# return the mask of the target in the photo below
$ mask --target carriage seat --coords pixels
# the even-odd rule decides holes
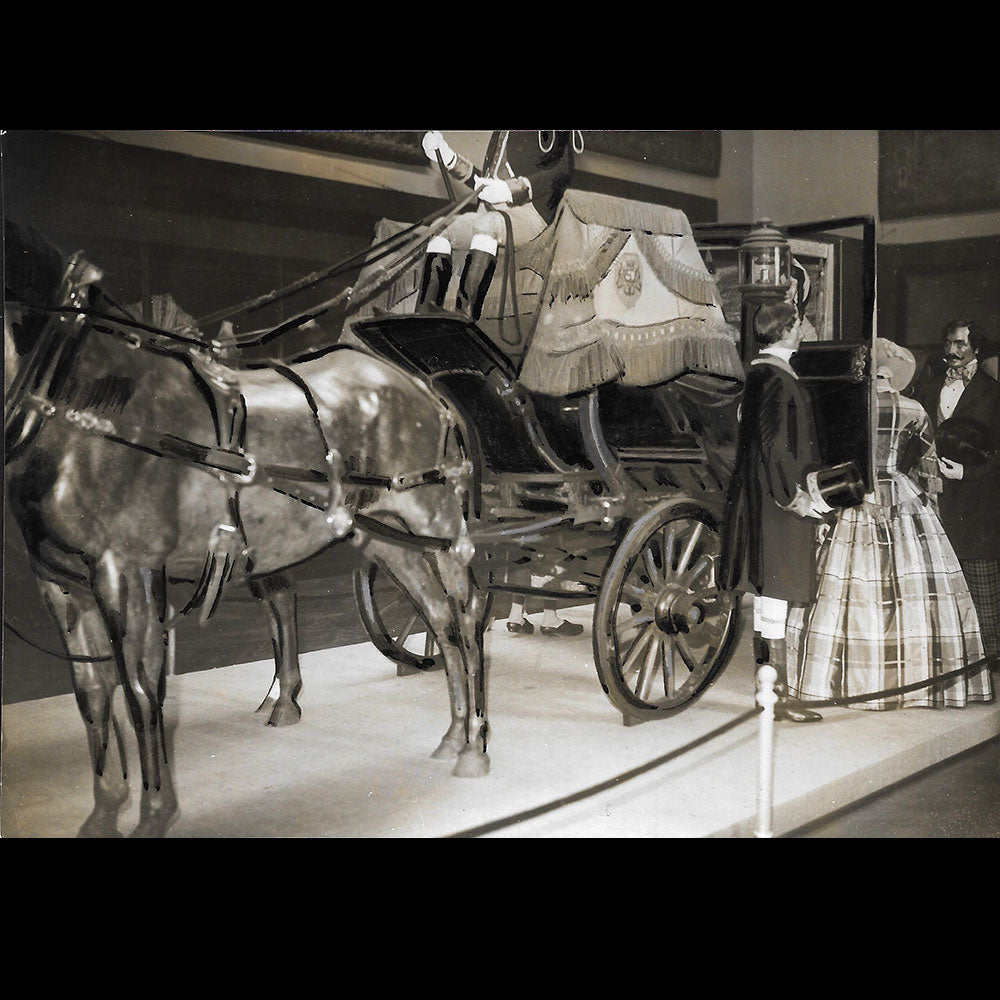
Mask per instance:
[[[444,397],[463,417],[470,432],[476,436],[484,464],[495,472],[549,473],[567,468],[548,442],[529,394],[520,387],[512,363],[473,321],[457,313],[385,315],[353,324],[352,333],[378,355],[411,372]]]

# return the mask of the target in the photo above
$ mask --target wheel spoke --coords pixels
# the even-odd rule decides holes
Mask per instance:
[[[413,631],[413,629],[420,616],[414,612],[399,631],[396,641],[401,645],[409,638]]]
[[[692,591],[692,599],[705,603],[718,603],[720,599],[720,592],[716,586],[711,587],[698,591]]]
[[[648,701],[656,669],[656,665],[661,649],[662,641],[657,637],[649,645],[637,681],[635,692],[641,700]]]
[[[645,567],[647,575],[654,589],[658,586],[661,580],[660,570],[655,564],[652,547],[648,546],[644,548],[642,555],[643,563]]]
[[[649,591],[632,583],[626,582],[621,589],[621,593],[622,597],[630,598],[634,602],[645,603],[651,596]]]
[[[700,578],[705,571],[712,568],[714,564],[714,558],[710,555],[704,555],[699,559],[683,581],[685,585],[689,588]]]
[[[699,640],[697,644],[698,648],[706,646],[713,646],[718,647],[721,643],[729,617],[723,614],[709,617],[691,633],[691,637]]]
[[[379,596],[378,603],[380,614],[384,617],[395,608],[405,601],[407,607],[411,609],[412,603],[397,592],[396,596],[384,601],[381,594]]]
[[[622,664],[621,671],[622,678],[627,679],[628,674],[637,669],[637,665],[646,648],[653,637],[655,630],[652,626],[646,626],[641,632],[630,648]]]
[[[663,563],[665,572],[672,568],[674,559],[674,554],[676,546],[677,533],[673,521],[660,532],[663,537]]]
[[[676,638],[676,648],[689,671],[693,673],[699,669],[705,661],[705,658],[699,661],[688,647],[686,637],[679,634]]]
[[[668,640],[664,642],[664,651],[662,675],[664,692],[665,696],[669,698],[673,696],[675,686],[674,683],[674,658],[675,646],[674,642]]]
[[[435,651],[435,641],[433,633],[429,628],[425,634],[424,653],[425,658],[433,658]]]
[[[689,562],[702,533],[704,526],[701,521],[695,521],[693,530],[690,536],[676,568],[677,575],[681,576],[686,572]]]
[[[653,619],[652,613],[647,611],[641,611],[638,613],[630,615],[626,618],[621,620],[618,627],[620,633],[624,633],[634,628],[644,625],[652,623]]]

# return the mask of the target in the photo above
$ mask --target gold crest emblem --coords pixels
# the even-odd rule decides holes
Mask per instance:
[[[641,262],[638,254],[632,253],[623,254],[617,265],[615,278],[617,291],[627,303],[632,304],[641,292],[642,280]]]

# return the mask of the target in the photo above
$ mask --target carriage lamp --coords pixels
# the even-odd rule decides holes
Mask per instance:
[[[739,288],[746,301],[761,303],[777,301],[784,299],[791,285],[791,250],[784,234],[766,218],[757,222],[739,246]]]

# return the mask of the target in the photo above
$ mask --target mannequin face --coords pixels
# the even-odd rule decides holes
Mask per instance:
[[[949,334],[944,341],[944,359],[949,368],[956,369],[965,367],[976,357],[977,351],[969,344],[969,331],[967,327],[962,327]]]
[[[793,325],[788,328],[782,336],[780,343],[784,346],[797,350],[801,342],[803,334],[801,319],[797,315]]]

